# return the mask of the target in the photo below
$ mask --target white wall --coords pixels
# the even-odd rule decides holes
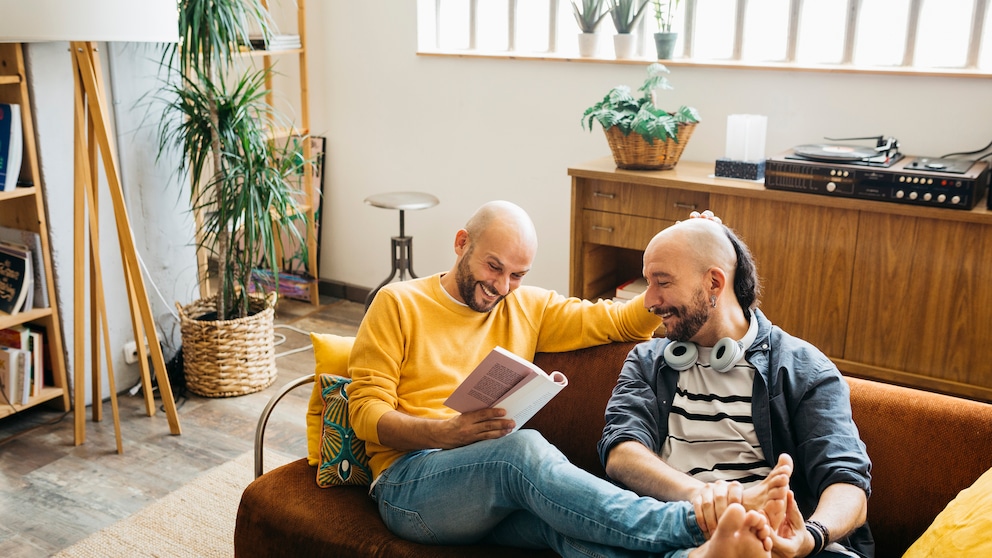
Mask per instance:
[[[599,124],[591,134],[579,128],[581,113],[617,84],[641,85],[646,65],[632,65],[416,56],[415,2],[397,2],[383,12],[375,2],[309,2],[308,17],[313,133],[329,136],[321,278],[366,286],[374,285],[389,272],[389,237],[397,233],[396,213],[363,205],[363,199],[373,193],[395,190],[424,190],[440,197],[439,207],[407,214],[407,233],[414,236],[414,269],[421,275],[449,268],[454,256],[452,249],[453,234],[475,208],[489,199],[508,198],[532,213],[542,242],[528,282],[567,292],[570,185],[567,167],[610,154]],[[710,161],[723,155],[727,115],[738,113],[766,114],[769,119],[767,146],[770,155],[799,144],[821,142],[823,136],[842,137],[892,135],[899,139],[904,153],[931,156],[980,148],[992,138],[992,79],[941,78],[673,67],[669,77],[675,88],[667,94],[670,108],[690,103],[703,117],[683,155],[683,160]],[[375,26],[354,24],[375,20]]]
[[[364,197],[386,191],[421,190],[440,197],[439,207],[407,213],[406,232],[414,237],[414,270],[421,276],[451,267],[454,233],[480,204],[493,199],[509,199],[531,212],[542,241],[535,265],[526,282],[568,292],[570,182],[567,167],[610,154],[601,129],[589,133],[580,128],[581,113],[616,84],[641,85],[645,65],[636,65],[416,56],[416,2],[393,2],[386,11],[376,2],[308,2],[308,35],[312,133],[328,137],[321,278],[371,288],[389,272],[389,237],[398,233],[397,213],[364,205]],[[692,104],[703,117],[683,155],[684,160],[711,161],[723,155],[727,114],[760,113],[769,116],[767,147],[770,154],[829,136],[893,135],[908,154],[932,156],[982,147],[992,138],[992,83],[989,79],[916,77],[690,68],[672,68],[669,105]],[[169,304],[152,295],[153,312],[164,327],[171,327],[167,313],[172,301],[189,303],[197,297],[189,215],[176,182],[168,183],[169,164],[154,164],[154,150],[134,119],[121,111],[123,174],[140,251]],[[31,46],[41,156],[49,197],[68,352],[72,355],[71,300],[71,80],[65,45]],[[121,286],[114,240],[103,251],[115,355],[130,336],[130,324]],[[114,59],[120,109],[153,83],[133,79],[144,72],[141,54],[131,50],[131,66]],[[138,368],[115,362],[119,388],[134,384]]]

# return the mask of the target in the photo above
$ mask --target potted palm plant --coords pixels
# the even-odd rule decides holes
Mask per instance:
[[[178,175],[191,179],[191,207],[199,222],[197,249],[206,251],[217,263],[216,295],[179,307],[183,345],[184,371],[189,389],[200,395],[218,397],[245,394],[264,389],[275,380],[273,317],[274,293],[267,297],[250,294],[253,269],[266,264],[278,279],[277,250],[280,230],[300,235],[289,223],[301,214],[294,197],[298,192],[294,178],[303,164],[301,141],[274,138],[281,119],[266,102],[266,71],[235,62],[239,50],[250,43],[249,30],[259,30],[267,37],[270,33],[268,13],[260,0],[179,0],[180,43],[168,49],[161,60],[171,76],[159,94],[165,108],[159,131],[159,157],[168,151],[179,153]]]
[[[604,0],[571,0],[574,15],[581,32],[578,36],[579,52],[581,57],[593,57],[598,50],[598,38],[597,29],[609,11],[604,9]]]
[[[617,33],[614,37],[615,56],[619,59],[626,59],[633,58],[636,44],[636,39],[632,32],[644,14],[649,0],[608,0],[610,13]]]
[[[672,25],[674,20],[674,16],[679,7],[680,0],[652,0],[658,31],[654,35],[655,43],[658,59],[666,60],[671,59],[675,44],[679,33],[672,31]]]
[[[699,115],[695,108],[683,106],[671,113],[659,107],[659,95],[661,91],[673,89],[666,76],[670,71],[661,63],[652,63],[647,67],[648,76],[638,90],[642,95],[635,98],[628,86],[620,85],[610,90],[602,100],[585,110],[582,119],[582,126],[592,132],[594,121],[598,121],[604,130],[617,166],[623,169],[657,170],[674,168],[699,120]]]

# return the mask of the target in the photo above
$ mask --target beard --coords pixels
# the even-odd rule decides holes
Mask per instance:
[[[690,305],[656,311],[656,315],[671,312],[676,321],[671,327],[666,329],[666,336],[669,340],[686,342],[695,336],[707,321],[710,309],[703,291],[699,290]]]
[[[469,267],[469,260],[472,253],[472,248],[469,248],[465,255],[457,265],[455,281],[460,295],[468,307],[473,310],[482,313],[486,313],[492,311],[498,303],[502,301],[505,296],[501,296],[487,306],[479,303],[476,298],[476,286],[482,286],[492,292],[496,292],[496,289],[477,280],[472,273]]]

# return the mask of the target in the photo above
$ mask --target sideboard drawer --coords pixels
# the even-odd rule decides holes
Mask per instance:
[[[639,250],[643,250],[656,233],[675,223],[672,221],[630,216],[599,211],[583,210],[583,227],[582,236],[587,243]]]
[[[593,180],[587,185],[583,187],[581,192],[583,208],[592,210],[676,221],[686,219],[692,211],[702,211],[708,208],[709,196],[706,192],[660,188],[651,186]]]
[[[661,215],[662,218],[673,221],[679,221],[689,219],[689,214],[693,211],[697,211],[701,212],[709,208],[709,195],[707,192],[673,189],[668,190],[666,202],[664,205],[665,212]]]
[[[663,217],[667,190],[661,188],[623,183],[599,181],[592,181],[582,189],[582,207],[586,209],[615,213],[648,217]]]

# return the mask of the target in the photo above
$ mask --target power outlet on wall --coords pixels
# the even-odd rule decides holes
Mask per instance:
[[[133,340],[125,344],[123,350],[125,363],[133,364],[138,362],[138,352],[137,343]],[[145,342],[145,354],[147,355],[150,349],[146,339]]]

